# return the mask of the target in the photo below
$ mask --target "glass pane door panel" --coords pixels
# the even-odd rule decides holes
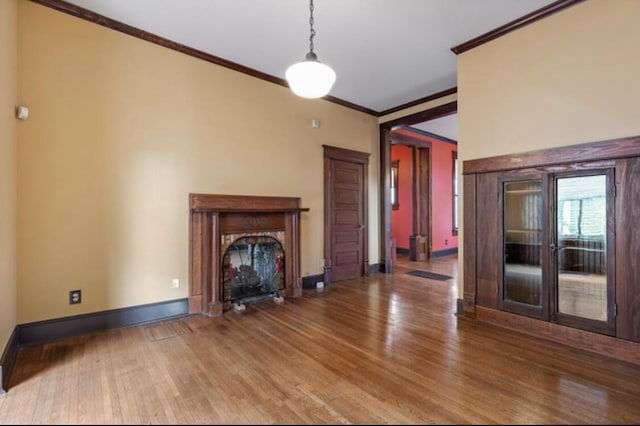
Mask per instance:
[[[526,181],[504,182],[504,279],[503,300],[539,307],[542,302],[542,270],[541,253],[542,231],[542,180],[526,180]]]
[[[606,175],[556,178],[557,209],[556,228],[556,244],[553,251],[555,253],[557,269],[557,288],[558,312],[589,319],[607,321],[607,264],[606,257],[607,235],[607,206]]]

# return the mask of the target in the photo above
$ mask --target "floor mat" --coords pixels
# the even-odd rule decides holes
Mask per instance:
[[[426,271],[417,270],[413,270],[406,273],[408,273],[408,274],[421,277],[426,278],[442,281],[445,281],[453,278],[453,277]]]

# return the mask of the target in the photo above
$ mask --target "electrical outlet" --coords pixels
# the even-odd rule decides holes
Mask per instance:
[[[81,290],[73,290],[69,292],[69,304],[77,304],[81,303]]]
[[[320,267],[325,267],[325,259],[320,259]]]
[[[172,287],[176,289],[180,287],[180,279],[178,278],[174,278],[172,281]]]

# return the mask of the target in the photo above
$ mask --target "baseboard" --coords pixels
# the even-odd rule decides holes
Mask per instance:
[[[302,285],[303,289],[316,289],[316,282],[324,282],[324,274],[317,274],[315,275],[311,275],[302,277]],[[368,274],[371,275],[380,273],[384,271],[384,264],[380,263],[375,263],[368,266]]]
[[[438,250],[432,251],[431,257],[433,258],[456,254],[458,253],[458,249],[457,247],[453,247],[453,248]]]
[[[19,347],[19,329],[16,325],[9,339],[0,359],[0,394],[5,393],[8,388],[8,383],[17,358]]]
[[[464,316],[464,299],[462,299],[458,298],[457,300],[456,298],[456,316]]]
[[[384,264],[380,263],[376,263],[378,264],[373,264],[369,265],[368,273],[371,275],[380,273],[384,271]]]
[[[38,344],[60,339],[134,325],[188,315],[188,298],[175,300],[112,310],[36,322],[19,325],[19,345]]]
[[[475,310],[475,320],[489,323],[511,329],[516,331],[595,353],[638,365],[640,366],[640,343],[578,329],[507,312],[476,305]]]
[[[453,247],[448,249],[436,250],[432,251],[431,256],[432,258],[436,257],[440,257],[458,253],[458,247]],[[396,252],[397,254],[408,255],[410,254],[410,249],[400,248],[396,248]]]
[[[306,276],[302,278],[302,285],[303,289],[307,289],[316,288],[316,283],[319,282],[324,281],[324,275],[322,274],[315,274],[317,275],[312,275]]]

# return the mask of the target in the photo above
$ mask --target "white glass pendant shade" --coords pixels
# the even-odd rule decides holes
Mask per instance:
[[[304,61],[291,65],[286,71],[285,75],[291,89],[296,95],[307,98],[319,98],[328,94],[334,84],[336,77],[335,72],[328,66],[318,61],[316,56],[313,52],[309,52]]]

